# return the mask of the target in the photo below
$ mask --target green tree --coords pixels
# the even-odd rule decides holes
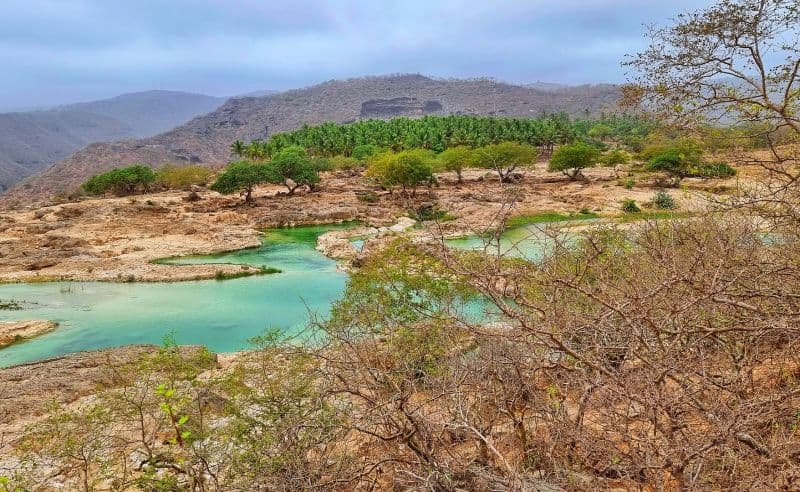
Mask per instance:
[[[438,163],[441,169],[448,171],[452,171],[456,173],[458,183],[463,183],[462,170],[467,167],[475,166],[476,157],[475,152],[470,148],[462,146],[448,148],[438,155]]]
[[[156,172],[156,183],[170,189],[187,189],[194,185],[201,186],[205,186],[212,172],[207,168],[199,165],[177,166],[170,164],[165,165]]]
[[[410,188],[414,196],[418,185],[431,183],[433,179],[433,163],[435,158],[432,152],[422,149],[416,149],[393,153],[386,153],[376,157],[370,163],[366,174],[379,182],[382,186],[389,188],[400,186],[405,194]]]
[[[663,172],[669,175],[671,179],[670,186],[678,186],[681,181],[692,174],[692,170],[700,165],[700,154],[686,151],[678,146],[664,149],[652,156],[646,165],[646,170]]]
[[[562,146],[557,149],[552,156],[548,166],[548,171],[560,171],[572,180],[576,179],[581,173],[584,168],[593,167],[597,164],[600,159],[601,154],[599,150],[594,147],[581,142]]]
[[[354,147],[351,154],[351,157],[363,163],[369,158],[374,156],[380,153],[381,149],[377,145],[371,144],[361,144]]]
[[[616,149],[618,150],[612,150],[605,154],[600,158],[600,162],[605,166],[612,167],[619,165],[625,165],[629,163],[631,158],[629,153],[623,150]]]
[[[100,195],[110,191],[117,195],[125,195],[134,193],[138,191],[144,192],[148,191],[149,187],[155,180],[156,176],[153,170],[147,166],[138,164],[122,168],[114,169],[105,173],[99,174],[92,177],[81,186],[88,194],[95,195]]]
[[[533,164],[538,155],[536,149],[529,145],[508,141],[482,147],[475,150],[475,163],[480,167],[496,170],[501,182],[507,182],[511,174],[519,167],[529,166]]]
[[[212,190],[225,194],[229,194],[238,192],[245,197],[245,203],[252,203],[252,192],[254,187],[258,185],[270,182],[273,176],[273,172],[267,165],[260,163],[252,163],[248,161],[238,161],[228,165],[222,173],[218,176],[216,181],[211,187]]]
[[[598,123],[591,128],[588,132],[587,135],[592,138],[605,142],[609,137],[613,135],[613,129],[606,124]]]
[[[302,186],[306,186],[313,190],[314,186],[320,182],[319,171],[331,167],[327,160],[310,158],[304,148],[299,146],[291,146],[283,149],[273,156],[272,160],[265,164],[270,171],[270,182],[286,186],[290,195],[294,193],[296,189]]]
[[[230,149],[233,154],[240,158],[244,155],[246,148],[246,144],[242,141],[237,139],[231,144]]]

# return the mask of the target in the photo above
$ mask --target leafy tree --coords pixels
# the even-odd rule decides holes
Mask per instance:
[[[476,159],[476,155],[474,151],[464,146],[450,147],[438,155],[438,163],[443,170],[456,172],[458,183],[463,183],[462,172],[463,168],[474,166]]]
[[[353,158],[360,162],[365,162],[369,158],[374,156],[380,153],[381,149],[377,145],[371,144],[361,144],[355,146],[352,151],[351,156]]]
[[[796,0],[722,0],[708,8],[680,15],[672,26],[650,28],[647,34],[651,41],[647,49],[630,57],[625,64],[637,72],[624,92],[626,102],[632,105],[642,103],[648,108],[678,123],[696,128],[711,122],[728,121],[769,123],[773,132],[787,127],[800,134],[800,122],[797,118],[798,100],[796,85],[800,80],[800,9]]]
[[[590,137],[604,142],[608,138],[613,135],[613,129],[607,125],[602,123],[598,123],[589,130],[587,134]]]
[[[246,144],[242,141],[237,139],[231,144],[230,149],[233,154],[241,158],[245,154],[246,148]]]
[[[161,185],[169,189],[187,189],[194,185],[205,186],[209,179],[211,172],[207,167],[196,165],[178,166],[167,164],[156,172],[156,182]]]
[[[81,186],[86,192],[92,195],[100,195],[110,191],[117,195],[125,195],[134,193],[138,191],[146,192],[151,184],[155,181],[156,175],[150,167],[142,165],[131,165],[133,166],[115,169],[92,177]]]
[[[325,123],[315,126],[305,126],[295,131],[272,135],[268,141],[255,141],[248,144],[246,155],[254,159],[264,158],[292,145],[300,145],[315,155],[330,156],[339,155],[352,156],[364,161],[368,155],[377,156],[379,148],[397,151],[419,148],[440,152],[450,147],[461,146],[477,147],[507,141],[530,144],[544,149],[553,145],[567,142],[575,138],[577,132],[572,121],[562,113],[534,118],[499,118],[461,115],[439,116],[428,116],[421,118],[396,118],[389,120],[365,120],[348,124]]]
[[[410,188],[415,196],[417,186],[431,183],[433,179],[433,170],[434,155],[429,151],[421,149],[415,149],[394,153],[388,152],[376,157],[371,161],[367,170],[367,176],[374,178],[384,187],[389,188],[400,186],[405,194]]]
[[[698,154],[683,152],[681,148],[677,147],[667,148],[656,154],[647,162],[646,169],[650,171],[658,171],[666,173],[671,177],[671,186],[676,186],[685,178],[691,175],[694,168],[700,164],[700,158]]]
[[[598,149],[584,143],[580,142],[559,147],[552,156],[548,166],[548,171],[560,171],[572,180],[576,179],[581,173],[582,169],[595,166],[600,159],[601,154]]]
[[[529,166],[533,164],[538,155],[537,151],[532,146],[515,142],[504,142],[496,144],[488,145],[475,150],[475,163],[480,167],[489,169],[493,169],[497,172],[501,182],[507,182],[511,174],[519,167]]]
[[[218,176],[216,181],[211,187],[212,190],[225,194],[229,194],[238,192],[245,197],[245,203],[252,203],[252,192],[254,187],[261,184],[272,182],[273,174],[272,170],[266,165],[261,163],[254,163],[247,161],[238,161],[228,165],[222,173]]]
[[[304,148],[299,146],[290,146],[279,151],[266,165],[270,172],[270,182],[286,186],[290,194],[294,194],[295,190],[302,186],[307,186],[311,189],[320,182],[319,172],[321,168],[330,166],[326,160],[310,158]]]
[[[631,158],[629,154],[623,150],[616,149],[618,150],[613,150],[605,154],[600,158],[600,162],[605,166],[612,167],[620,165],[625,165],[629,163]]]

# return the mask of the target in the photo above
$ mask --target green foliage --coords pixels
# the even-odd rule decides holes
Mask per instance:
[[[376,145],[367,143],[354,146],[352,150],[351,157],[361,163],[365,163],[369,158],[381,153],[381,149]]]
[[[433,169],[434,156],[432,152],[421,149],[414,149],[396,153],[388,152],[375,157],[370,162],[366,174],[386,188],[400,186],[405,193],[410,188],[414,194],[417,186],[431,183],[433,179],[432,169]]]
[[[571,179],[576,179],[581,173],[582,169],[595,166],[598,162],[601,155],[600,151],[596,148],[581,142],[576,143],[559,147],[552,156],[547,169],[552,172],[556,171],[560,171]]]
[[[119,168],[100,174],[93,176],[82,185],[83,190],[91,195],[101,195],[110,191],[119,196],[140,192],[146,192],[151,184],[155,181],[156,176],[152,169],[143,165],[133,165],[123,168]]]
[[[328,159],[330,166],[332,170],[341,171],[349,171],[357,169],[362,167],[362,163],[358,160],[352,157],[339,156],[335,156]]]
[[[706,178],[723,178],[735,176],[737,173],[736,169],[724,162],[720,162],[716,163],[705,163],[698,166],[697,168],[693,170],[693,175]]]
[[[293,194],[298,187],[307,186],[311,189],[320,182],[319,171],[328,167],[327,160],[310,158],[305,148],[298,146],[289,146],[276,153],[266,165],[269,170],[269,181],[276,184],[283,184],[289,190],[289,194]]]
[[[263,164],[258,164],[245,161],[238,161],[228,165],[222,173],[218,176],[216,181],[211,187],[212,190],[225,194],[229,194],[239,192],[245,195],[245,201],[249,203],[252,199],[252,191],[255,186],[272,181],[274,175],[269,167]]]
[[[564,214],[556,212],[544,212],[533,214],[513,216],[506,221],[506,227],[510,228],[523,226],[532,224],[549,223],[578,220],[596,219],[600,216],[585,209],[583,209],[577,213]]]
[[[231,153],[235,155],[240,158],[244,156],[246,149],[246,144],[242,141],[237,139],[231,144],[230,149]]]
[[[642,212],[640,208],[637,204],[635,200],[631,199],[626,199],[622,201],[621,210],[626,213],[637,213]]]
[[[715,152],[736,149],[752,150],[766,148],[768,144],[766,136],[769,132],[769,123],[748,123],[738,125],[721,127],[717,126],[711,126],[707,127],[702,130],[703,134],[702,144],[705,149],[710,152]]]
[[[442,170],[455,172],[459,183],[463,182],[462,175],[462,170],[468,167],[472,167],[476,164],[477,158],[476,152],[466,146],[449,147],[437,156],[437,168]]]
[[[501,182],[505,182],[509,180],[511,173],[515,171],[518,167],[523,167],[533,165],[538,155],[537,150],[530,145],[510,141],[489,145],[479,148],[474,151],[474,163],[480,167],[495,170],[500,178]]]
[[[457,279],[445,274],[446,268],[441,262],[421,252],[406,239],[397,239],[379,253],[370,256],[362,267],[349,278],[346,290],[342,298],[333,304],[330,320],[325,325],[325,330],[333,334],[354,332],[378,335],[391,333],[394,327],[407,326],[448,316],[452,310],[461,308],[464,302],[475,298],[475,292]]]
[[[641,161],[649,161],[658,155],[669,154],[677,154],[681,156],[683,160],[693,164],[699,163],[703,154],[703,150],[701,142],[696,139],[673,134],[654,134],[649,137],[646,147],[638,154]]]
[[[456,217],[444,210],[439,209],[434,206],[424,206],[416,210],[412,210],[410,214],[414,219],[422,222],[433,221],[444,222],[454,220]]]
[[[669,194],[662,191],[658,191],[654,196],[652,200],[653,205],[659,209],[671,210],[677,208],[677,205],[673,197]]]
[[[692,169],[699,165],[701,152],[697,150],[678,147],[672,147],[661,150],[653,155],[646,165],[646,169],[650,171],[659,171],[664,172],[672,177],[672,185],[677,186],[682,179],[691,175]]]
[[[594,139],[598,139],[602,141],[613,135],[614,131],[611,127],[603,123],[598,123],[591,128],[587,133],[588,136]]]
[[[461,146],[478,147],[501,142],[510,141],[545,147],[570,141],[577,135],[572,122],[565,114],[556,114],[533,119],[484,117],[460,115],[442,116],[426,116],[422,118],[396,118],[389,120],[366,120],[348,124],[325,123],[317,126],[307,126],[292,132],[275,134],[266,142],[253,141],[245,153],[252,158],[262,158],[271,155],[288,146],[300,145],[313,154],[326,156],[341,155],[351,155],[359,159],[369,150],[374,158],[378,153],[376,149],[387,149],[397,151],[419,148],[440,152],[450,147]]]
[[[600,162],[603,166],[612,167],[620,165],[626,165],[630,162],[631,158],[630,154],[623,150],[616,149],[606,153],[600,158]]]
[[[156,183],[168,189],[180,189],[185,190],[191,188],[191,186],[205,186],[210,178],[211,172],[208,168],[198,165],[178,166],[168,164],[159,169],[156,173]]]

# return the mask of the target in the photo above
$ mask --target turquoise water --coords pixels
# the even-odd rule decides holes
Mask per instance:
[[[447,245],[454,248],[483,251],[491,255],[501,255],[519,258],[534,262],[540,262],[546,253],[553,250],[558,241],[574,242],[574,235],[561,235],[553,236],[552,231],[548,230],[548,224],[532,224],[506,230],[498,240],[493,238],[484,238],[477,236],[472,236],[446,241]]]
[[[160,344],[168,334],[179,344],[203,344],[216,352],[229,352],[249,348],[248,340],[268,329],[277,328],[289,333],[299,330],[306,325],[311,315],[327,315],[332,302],[342,294],[348,276],[336,268],[336,262],[315,251],[317,237],[328,230],[351,226],[346,224],[337,226],[317,226],[272,230],[265,233],[262,246],[230,253],[169,259],[161,262],[175,265],[219,263],[274,267],[280,269],[281,273],[233,279],[158,283],[63,282],[0,285],[0,301],[15,300],[25,307],[19,311],[0,311],[0,321],[24,319],[46,319],[58,322],[61,326],[53,332],[0,350],[0,367],[32,361],[79,351],[143,343]],[[526,226],[508,230],[499,241],[486,247],[482,239],[475,237],[448,241],[449,245],[459,248],[484,249],[490,254],[500,252],[534,261],[539,261],[554,241],[537,226]],[[355,239],[356,247],[363,246],[363,240]]]
[[[348,276],[336,269],[336,263],[314,250],[316,237],[337,225],[274,230],[265,234],[263,246],[231,253],[169,260],[172,264],[207,263],[236,263],[279,268],[282,273],[220,281],[212,280],[163,283],[63,282],[1,285],[0,299],[20,301],[26,309],[18,311],[0,311],[0,320],[31,319],[50,319],[60,323],[59,328],[48,334],[0,350],[0,367],[31,361],[78,351],[141,343],[161,343],[165,335],[172,334],[178,343],[207,345],[212,351],[229,352],[247,348],[249,339],[270,328],[279,328],[288,331],[297,330],[306,324],[310,313],[326,315],[330,305],[343,291]]]

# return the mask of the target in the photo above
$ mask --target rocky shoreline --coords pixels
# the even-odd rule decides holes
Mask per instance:
[[[21,342],[55,330],[58,326],[58,323],[48,320],[24,320],[22,321],[6,321],[0,322],[0,349],[4,348],[15,343]]]

